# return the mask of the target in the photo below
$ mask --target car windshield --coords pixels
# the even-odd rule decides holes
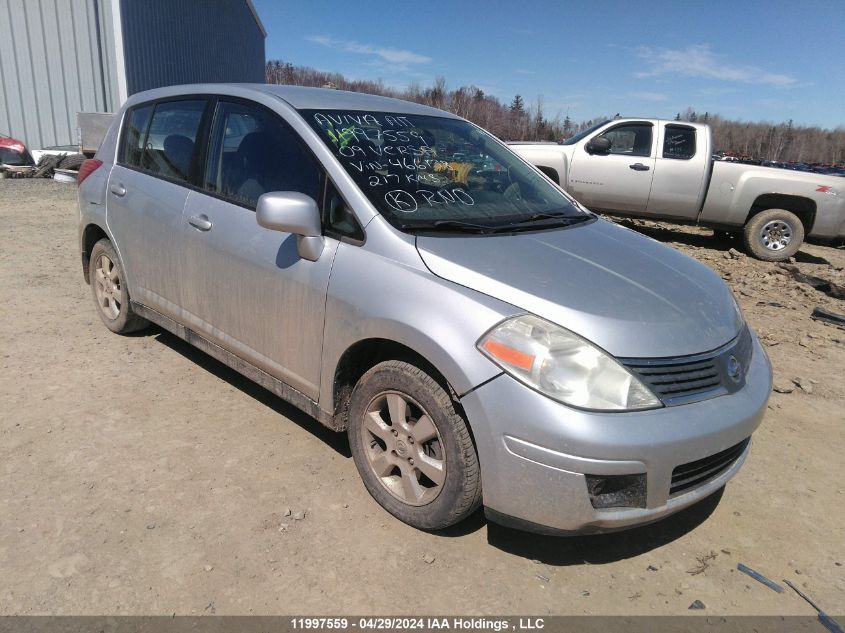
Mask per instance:
[[[422,230],[485,232],[550,228],[586,220],[592,217],[579,209],[567,196],[490,135],[466,121],[444,117],[377,112],[324,110],[303,110],[303,115],[376,208],[391,224],[405,231]]]
[[[561,142],[562,145],[570,145],[574,144],[578,142],[599,128],[610,122],[609,120],[605,120],[580,132],[577,134]]]

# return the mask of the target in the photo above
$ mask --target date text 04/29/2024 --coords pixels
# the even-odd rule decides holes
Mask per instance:
[[[540,618],[520,618],[513,620],[494,618],[464,617],[363,617],[358,619],[321,617],[297,617],[290,620],[292,628],[296,630],[345,630],[356,629],[389,630],[413,630],[420,631],[431,630],[492,631],[498,632],[512,630],[540,630],[544,628],[544,620]]]

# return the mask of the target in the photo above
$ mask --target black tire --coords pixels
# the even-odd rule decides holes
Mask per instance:
[[[387,511],[405,523],[422,530],[437,530],[456,524],[469,516],[481,505],[482,493],[479,461],[466,421],[456,409],[453,400],[444,388],[426,372],[415,366],[401,361],[385,361],[370,369],[357,383],[351,397],[348,433],[351,450],[356,466],[369,493]],[[385,394],[403,396],[408,402],[408,422],[415,426],[414,409],[421,418],[426,412],[437,431],[436,445],[441,447],[445,478],[434,498],[420,506],[405,502],[389,489],[383,481],[402,480],[403,469],[395,467],[395,475],[383,477],[376,475],[368,454],[382,444],[365,426],[365,417]],[[393,451],[391,460],[405,459]],[[429,445],[420,445],[416,450],[431,449]],[[418,481],[427,480],[423,475],[418,475]],[[405,439],[414,444],[409,434]],[[389,452],[385,446],[383,450],[385,455]],[[407,458],[413,466],[415,460]],[[386,428],[397,430],[395,425]]]
[[[92,249],[89,262],[89,279],[94,300],[98,315],[109,330],[118,334],[128,334],[145,328],[150,324],[147,320],[139,316],[132,310],[128,291],[125,281],[125,275],[121,264],[112,244],[106,237],[96,243]],[[103,256],[112,264],[109,268],[112,280],[107,288],[98,271],[98,267],[103,268]],[[102,300],[105,291],[114,301]]]
[[[800,219],[793,213],[784,209],[768,209],[753,216],[745,226],[743,232],[744,243],[747,252],[756,258],[765,261],[784,261],[795,255],[798,251],[804,239],[804,227]],[[771,224],[779,235],[788,235],[788,243],[784,245],[781,240],[776,239],[772,240],[764,236],[765,227]]]

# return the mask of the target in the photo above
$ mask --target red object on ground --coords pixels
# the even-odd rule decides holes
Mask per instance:
[[[102,160],[94,159],[88,159],[83,162],[78,171],[77,178],[77,186],[81,185],[84,180],[103,164]]]

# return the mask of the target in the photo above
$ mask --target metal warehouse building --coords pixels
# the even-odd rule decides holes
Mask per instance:
[[[266,32],[250,0],[0,0],[0,134],[22,139],[30,149],[77,143],[77,112],[115,112],[129,95],[151,88],[184,83],[209,82],[264,82],[265,44]]]

